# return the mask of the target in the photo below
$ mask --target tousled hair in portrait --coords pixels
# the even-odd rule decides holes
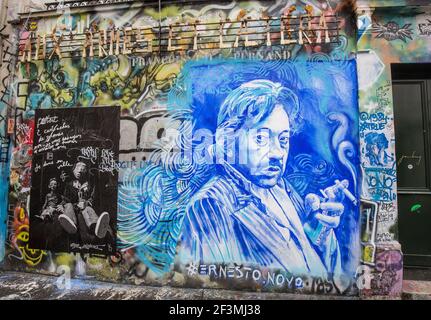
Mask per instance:
[[[271,114],[276,106],[281,105],[289,116],[291,130],[295,132],[295,126],[296,120],[299,114],[299,101],[297,95],[291,90],[278,83],[273,82],[269,80],[253,80],[242,85],[230,93],[221,106],[218,117],[218,129],[230,129],[235,131],[241,128],[250,128],[264,120]]]

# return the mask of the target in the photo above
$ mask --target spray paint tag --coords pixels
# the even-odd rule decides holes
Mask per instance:
[[[418,204],[416,204],[411,207],[411,212],[418,212],[422,207],[422,205]]]
[[[8,123],[7,130],[8,134],[10,135],[14,133],[15,125],[15,120],[13,119],[8,119]]]

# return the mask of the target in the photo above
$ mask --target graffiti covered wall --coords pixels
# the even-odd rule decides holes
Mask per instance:
[[[144,284],[293,291],[326,294],[354,294],[357,290],[355,276],[361,259],[366,262],[363,231],[360,240],[362,213],[359,208],[360,199],[389,205],[395,203],[396,181],[394,166],[390,103],[390,84],[382,78],[381,63],[367,56],[366,61],[373,64],[379,88],[371,99],[367,95],[373,78],[356,72],[355,52],[356,42],[344,1],[292,1],[282,2],[233,1],[220,4],[162,7],[162,25],[193,24],[198,19],[207,23],[200,32],[217,37],[216,44],[202,45],[183,53],[155,51],[151,54],[110,54],[100,58],[71,40],[63,57],[58,56],[55,43],[47,48],[49,58],[43,60],[22,62],[17,65],[16,104],[17,119],[11,162],[7,248],[5,264],[8,268],[55,273],[59,268],[68,267],[75,276],[85,275],[108,281]],[[29,212],[35,109],[90,107],[97,106],[121,106],[118,212],[118,253],[111,255],[59,253],[29,246],[29,216],[36,213]],[[262,28],[260,38],[239,39],[250,43],[259,39],[272,45],[243,45],[236,48],[222,48],[220,44],[235,43],[239,25],[226,23],[219,39],[220,21],[239,21],[246,15],[256,19],[291,13],[305,14],[306,10],[339,14],[342,28],[338,42],[315,45],[279,45],[280,35],[266,38],[267,30]],[[70,30],[91,30],[87,39],[101,30],[140,25],[150,26],[158,30],[160,15],[154,7],[132,7],[89,14],[65,10],[60,17],[37,19],[28,23],[38,32],[66,36]],[[374,244],[394,239],[390,232],[391,223],[373,223],[369,218],[371,231],[378,224]],[[173,48],[183,38],[193,47],[197,34],[183,29],[167,46]],[[20,49],[25,52],[31,29],[21,31]],[[358,75],[361,100],[361,113],[358,113],[357,80]],[[382,217],[381,205],[374,215],[376,222]],[[157,38],[157,32],[151,30],[146,39]],[[284,127],[279,127],[273,119],[284,119]],[[285,243],[290,254],[286,254],[278,243]],[[373,248],[371,256],[379,258],[379,253]],[[387,181],[387,188],[381,188],[380,180]],[[279,30],[281,25],[268,26]]]
[[[431,61],[430,49],[431,45],[431,40],[427,31],[429,24],[429,15],[417,12],[414,8],[396,9],[392,8],[370,9],[373,3],[366,4],[359,11],[363,13],[358,18],[360,26],[358,44],[358,69],[360,96],[360,129],[362,166],[364,177],[362,187],[362,198],[373,203],[377,210],[375,241],[378,253],[376,258],[364,255],[363,260],[374,261],[369,269],[370,280],[365,291],[366,294],[384,294],[395,295],[401,291],[402,281],[402,273],[397,272],[403,268],[399,263],[403,259],[398,241],[397,174],[397,160],[395,156],[395,139],[392,82],[391,63],[418,63]],[[414,5],[429,5],[429,3],[417,1],[397,1],[395,6]],[[379,255],[396,257],[388,264],[379,262]],[[385,281],[386,289],[381,289],[378,284]]]
[[[380,203],[385,214],[380,214],[377,238],[377,242],[390,242],[396,239],[395,232],[390,230],[396,221],[396,214],[390,214],[396,211],[396,169],[393,109],[391,63],[410,63],[429,62],[431,41],[427,28],[430,24],[428,15],[411,13],[398,17],[392,10],[380,10],[371,16],[369,11],[358,19],[369,22],[363,24],[362,35],[358,42],[358,50],[362,53],[358,54],[361,115],[360,132],[363,143],[361,148],[363,167],[367,178],[363,180],[363,197]]]

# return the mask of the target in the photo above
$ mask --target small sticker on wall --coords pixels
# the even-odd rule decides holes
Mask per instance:
[[[411,212],[413,213],[418,212],[419,214],[421,207],[422,209],[422,205],[418,204],[416,204],[411,207]]]

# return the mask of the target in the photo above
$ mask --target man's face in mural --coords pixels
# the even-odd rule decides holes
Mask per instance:
[[[239,139],[239,152],[246,161],[240,161],[238,168],[240,172],[253,183],[263,188],[271,188],[275,186],[282,177],[285,171],[288,158],[290,133],[289,117],[282,105],[277,105],[269,116],[265,119],[251,128],[240,130]]]

